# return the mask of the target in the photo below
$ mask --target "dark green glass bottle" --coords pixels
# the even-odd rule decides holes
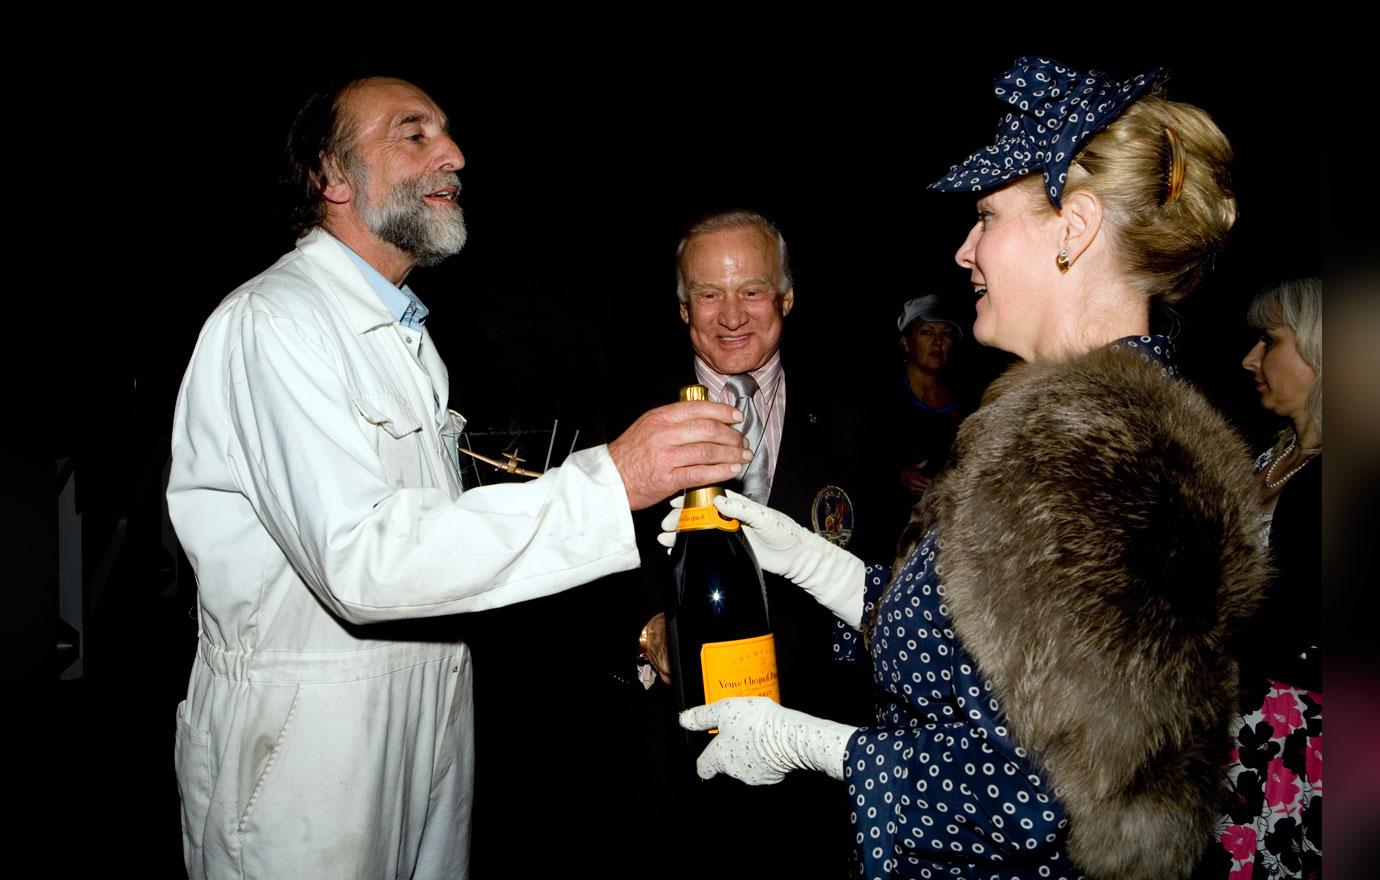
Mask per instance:
[[[765,696],[780,702],[773,635],[771,631],[761,570],[737,520],[725,519],[713,505],[713,499],[725,493],[721,487],[705,487],[687,491],[672,555],[673,569],[666,619],[673,686],[680,710],[732,696]],[[681,390],[681,400],[706,400],[706,388],[694,384]],[[708,741],[702,733],[690,737],[692,753],[697,755]]]

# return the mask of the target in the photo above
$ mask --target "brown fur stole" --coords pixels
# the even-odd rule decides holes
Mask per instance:
[[[997,691],[1015,737],[1043,770],[1071,818],[1067,852],[1078,867],[1095,878],[1186,878],[1210,836],[1221,805],[1230,711],[1234,705],[1237,669],[1227,650],[1228,638],[1253,611],[1265,581],[1266,561],[1260,548],[1248,450],[1217,412],[1187,384],[1162,377],[1159,367],[1124,351],[1101,349],[1061,364],[1020,364],[996,382],[983,407],[962,424],[949,467],[926,494],[903,549],[911,549],[931,523],[939,523],[939,568],[957,635]]]

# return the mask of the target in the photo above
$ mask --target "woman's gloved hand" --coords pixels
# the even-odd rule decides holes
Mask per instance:
[[[763,569],[785,577],[809,592],[817,601],[849,626],[856,629],[860,626],[864,602],[864,564],[860,559],[795,523],[790,517],[759,504],[736,492],[728,491],[726,495],[715,499],[715,504],[721,515],[741,521],[755,557]],[[673,511],[664,518],[658,541],[668,548],[674,546],[681,499],[672,499]]]
[[[773,784],[781,781],[788,772],[799,769],[817,770],[839,780],[843,779],[846,747],[856,728],[786,708],[765,697],[733,697],[689,709],[679,715],[680,726],[690,730],[720,730],[697,759],[697,774],[705,780],[721,772],[752,785]]]

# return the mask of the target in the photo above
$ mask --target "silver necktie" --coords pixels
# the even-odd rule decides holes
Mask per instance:
[[[769,493],[769,476],[763,439],[765,431],[765,418],[757,413],[753,401],[753,394],[759,389],[756,381],[750,374],[736,374],[728,377],[724,386],[731,391],[734,398],[734,406],[745,416],[740,428],[754,456],[753,461],[749,463],[741,478],[743,493],[756,502],[766,504]]]

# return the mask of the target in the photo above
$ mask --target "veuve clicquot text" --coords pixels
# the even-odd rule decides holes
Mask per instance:
[[[685,496],[672,557],[673,569],[666,617],[673,685],[680,710],[734,696],[764,696],[780,702],[774,641],[770,626],[761,570],[737,520],[724,518],[714,506],[713,499],[724,494],[722,487],[690,489]],[[706,399],[706,389],[695,384],[681,390],[681,400]],[[697,754],[709,740],[702,733],[689,736],[692,753]]]

